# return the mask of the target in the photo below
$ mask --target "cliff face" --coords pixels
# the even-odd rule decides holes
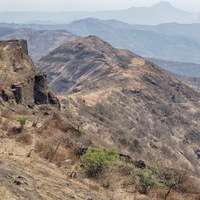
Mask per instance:
[[[0,78],[1,76],[0,83],[0,98],[1,104],[10,103],[19,104],[23,104],[32,107],[36,104],[47,104],[49,103],[59,107],[59,102],[56,97],[53,96],[47,85],[46,74],[42,72],[37,72],[31,59],[28,54],[28,49],[26,40],[10,40],[8,41],[0,41]]]

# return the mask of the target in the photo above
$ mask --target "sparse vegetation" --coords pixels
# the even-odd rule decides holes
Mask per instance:
[[[70,111],[66,110],[64,110],[65,117],[68,119],[73,119],[73,115]]]
[[[141,169],[139,169],[138,174],[140,178],[140,182],[142,189],[140,192],[146,194],[147,194],[147,191],[149,188],[158,187],[162,186],[156,178],[156,169],[152,167],[146,166],[145,168]]]
[[[23,115],[22,115],[18,117],[17,120],[20,124],[21,126],[21,128],[23,128],[27,121],[27,117]]]
[[[184,184],[184,183],[188,182],[189,179],[188,174],[186,171],[179,170],[175,169],[165,168],[163,170],[162,168],[159,174],[159,177],[163,183],[168,189],[167,193],[166,194],[164,199],[166,200],[170,194],[173,189],[175,189],[182,193],[186,192],[187,194],[187,189]],[[187,186],[189,186],[188,184]]]
[[[134,73],[134,77],[129,71],[128,64],[123,74],[117,72],[118,67],[114,67],[114,76],[109,76],[109,70],[101,77],[104,79],[108,78],[104,85],[99,76],[100,82],[96,85],[92,78],[87,80],[88,88],[81,82],[80,86],[84,91],[77,89],[78,93],[69,95],[63,98],[63,104],[60,111],[50,105],[42,105],[32,106],[32,103],[26,105],[20,103],[16,104],[14,99],[12,85],[10,91],[2,84],[2,89],[0,103],[0,125],[1,149],[0,153],[2,160],[1,167],[11,165],[11,171],[13,175],[21,173],[21,169],[26,168],[27,176],[37,174],[37,185],[43,185],[49,180],[49,184],[46,188],[53,199],[59,198],[63,199],[68,198],[68,192],[72,190],[74,199],[73,183],[76,183],[75,190],[83,191],[86,195],[91,193],[93,199],[100,199],[91,192],[96,191],[102,192],[103,199],[129,199],[180,200],[185,199],[189,200],[200,199],[199,189],[196,185],[195,178],[191,179],[185,171],[169,168],[170,164],[176,164],[195,173],[198,157],[199,125],[198,121],[192,121],[199,118],[200,113],[198,100],[200,96],[195,93],[191,95],[190,89],[185,88],[180,96],[176,90],[176,81],[162,73],[153,65],[142,64],[142,72],[141,67],[131,67],[135,63],[134,59],[130,63],[130,68]],[[15,77],[19,71],[23,72],[11,58],[11,69],[7,70],[3,63],[1,72],[3,84],[7,79],[10,83],[6,86],[19,83],[9,75],[12,71]],[[114,149],[105,149],[101,146],[89,146],[96,143],[105,146],[116,145],[119,152]],[[55,184],[57,184],[56,190],[62,191],[63,196],[59,193],[53,196]],[[63,188],[68,184],[72,184],[66,194]],[[175,94],[174,104],[171,100],[171,94]],[[121,53],[125,59],[125,54],[122,52],[117,56],[120,61]],[[5,185],[8,181],[9,177],[5,176]],[[142,80],[144,76],[150,77],[150,79]],[[31,97],[21,95],[25,100]],[[81,194],[83,199],[90,198],[85,196]],[[24,73],[19,73],[23,79]],[[169,81],[174,85],[169,87]],[[23,90],[25,94],[29,87]],[[75,179],[69,182],[69,177]],[[176,106],[182,107],[178,111]],[[31,182],[26,186],[30,188]],[[65,79],[62,84],[67,84]],[[17,171],[13,172],[16,165]],[[157,167],[153,164],[158,162]],[[11,176],[10,182],[14,181]],[[37,74],[42,75],[43,71]],[[112,84],[112,77],[115,81]],[[17,71],[13,71],[16,66]],[[4,171],[7,175],[8,170]],[[160,167],[160,165],[169,167]],[[127,59],[131,58],[130,54]]]
[[[4,60],[5,56],[5,53],[3,49],[1,47],[0,50],[0,60]]]
[[[32,142],[32,136],[26,133],[22,133],[18,135],[16,139],[16,141],[22,143],[23,144],[30,145]]]
[[[110,149],[105,149],[105,150],[101,147],[92,147],[91,149],[87,150],[85,154],[81,157],[83,163],[85,166],[85,171],[88,177],[97,177],[100,175],[104,168],[108,168],[112,166],[119,158],[119,156],[114,148]]]

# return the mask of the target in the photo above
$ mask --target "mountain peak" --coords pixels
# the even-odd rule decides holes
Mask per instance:
[[[162,1],[158,2],[158,3],[153,5],[152,7],[161,8],[175,8],[172,6],[173,5],[166,1]]]
[[[91,36],[79,38],[63,45],[59,47],[53,51],[48,55],[42,58],[41,58],[39,66],[43,69],[47,69],[53,74],[58,72],[58,68],[63,69],[59,71],[60,76],[59,79],[55,79],[52,77],[50,77],[50,82],[52,85],[53,90],[57,93],[62,92],[66,92],[78,83],[82,82],[83,75],[85,80],[89,73],[91,76],[88,80],[97,76],[97,74],[105,73],[115,66],[121,66],[121,63],[127,63],[130,59],[135,57],[139,57],[139,56],[127,50],[117,49],[113,48],[111,45],[100,38],[96,36],[91,35]],[[57,68],[53,68],[48,65],[49,62],[56,63]],[[63,84],[63,87],[57,87],[60,85],[60,81],[67,84]],[[70,76],[66,75],[70,73]],[[94,76],[91,75],[92,72]]]

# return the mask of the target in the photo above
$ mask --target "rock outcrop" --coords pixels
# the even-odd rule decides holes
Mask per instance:
[[[47,82],[47,78],[46,73],[41,71],[37,72],[31,59],[28,54],[27,40],[10,40],[8,41],[0,41],[0,77],[1,75],[0,84],[0,98],[2,103],[23,104],[32,107],[36,104],[52,104],[59,108],[59,102],[55,96],[52,93],[48,87]]]

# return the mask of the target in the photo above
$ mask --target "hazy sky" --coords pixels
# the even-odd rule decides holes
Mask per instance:
[[[123,9],[128,8],[133,6],[138,7],[145,6],[147,7],[152,5],[160,1],[161,0],[0,0],[0,11],[59,11],[82,10],[108,10]],[[200,12],[200,0],[164,0],[169,2],[174,6],[181,9],[194,12]]]

